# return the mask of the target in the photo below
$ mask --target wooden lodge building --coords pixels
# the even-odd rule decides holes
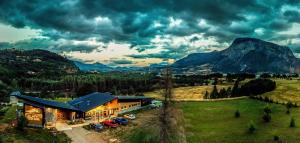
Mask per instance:
[[[114,96],[109,93],[105,93],[95,92],[75,99],[68,102],[61,102],[49,100],[44,99],[30,96],[23,95],[19,92],[13,92],[11,95],[11,103],[17,103],[18,107],[18,115],[24,115],[28,122],[28,126],[41,127],[51,127],[55,126],[57,122],[75,121],[84,119],[85,121],[94,122],[99,122],[111,117],[118,116],[116,115],[139,109],[151,103],[152,98],[141,96]]]

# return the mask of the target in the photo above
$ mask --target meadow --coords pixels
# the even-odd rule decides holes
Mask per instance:
[[[178,101],[181,100],[189,100],[187,99],[196,100],[202,100],[204,95],[206,91],[211,92],[213,87],[214,86],[208,85],[204,85],[206,86],[194,86],[182,87],[174,88],[173,91],[173,99]],[[163,99],[162,95],[163,91],[164,90],[154,90],[156,91],[148,92],[144,93],[144,95],[149,97],[153,97],[157,99]],[[227,89],[227,88],[231,86],[232,85],[217,85],[218,90],[219,90],[223,88]]]
[[[276,89],[273,91],[266,93],[260,96],[265,97],[267,97],[271,99],[276,102],[283,103],[285,103],[290,102],[295,103],[298,105],[300,105],[300,80],[296,79],[290,80],[278,80],[277,78],[276,83]]]
[[[184,102],[178,103],[183,111],[185,122],[185,130],[188,143],[237,143],[269,143],[273,142],[274,136],[278,136],[283,142],[292,143],[299,142],[300,138],[300,112],[299,108],[292,108],[290,114],[286,114],[286,106],[278,104],[272,104],[252,99],[241,99],[239,100],[224,101],[204,102]],[[271,122],[265,123],[262,118],[263,114],[263,110],[267,105],[272,110],[271,117]],[[252,135],[248,131],[249,127],[248,126],[252,121],[255,126],[256,130]],[[290,128],[289,125],[292,117],[294,117],[296,121],[296,128]],[[235,118],[234,114],[236,110],[240,110],[240,118]]]

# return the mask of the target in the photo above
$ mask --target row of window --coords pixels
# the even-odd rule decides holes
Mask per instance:
[[[129,108],[137,106],[140,106],[140,103],[134,103],[136,104],[131,104],[127,107]],[[127,109],[127,108],[126,104],[125,106],[121,106],[121,110],[126,109]]]

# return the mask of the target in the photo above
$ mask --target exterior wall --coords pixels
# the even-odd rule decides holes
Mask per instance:
[[[123,113],[128,112],[139,109],[141,107],[141,103],[140,101],[138,102],[119,102],[119,113]]]
[[[10,104],[17,104],[18,102],[18,98],[17,98],[14,96],[10,96]]]
[[[55,126],[57,118],[57,109],[51,108],[46,108],[45,111],[45,122],[46,126]]]
[[[43,122],[44,115],[43,110],[44,109],[36,107],[28,105],[25,104],[24,107],[24,115],[28,122],[28,126],[41,127],[43,127],[44,120]]]
[[[93,109],[88,111],[85,113],[85,117],[87,120],[98,121],[98,122],[103,120],[105,118],[113,116],[117,116],[118,114],[118,101],[119,100],[115,99],[103,105],[101,105]]]

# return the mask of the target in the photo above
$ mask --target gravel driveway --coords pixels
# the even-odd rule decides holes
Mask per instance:
[[[102,133],[92,132],[88,131],[81,127],[74,127],[76,128],[72,128],[72,130],[67,130],[63,132],[66,133],[68,137],[72,139],[72,143],[108,143],[104,140],[103,135],[100,134]]]

